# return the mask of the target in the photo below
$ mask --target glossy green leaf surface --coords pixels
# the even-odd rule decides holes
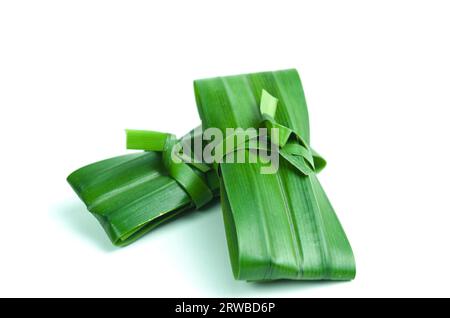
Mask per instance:
[[[323,189],[314,173],[307,175],[303,174],[284,158],[280,156],[280,167],[275,174],[261,174],[261,163],[222,163],[218,167],[221,178],[221,199],[230,257],[234,275],[237,279],[250,280],[298,279],[323,280],[346,280],[353,279],[355,275],[355,264],[352,249],[341,225]],[[296,70],[285,71],[269,72],[198,80],[194,82],[197,104],[204,128],[215,127],[221,129],[225,135],[226,128],[241,128],[260,127],[262,120],[260,109],[260,101],[263,89],[279,100],[275,116],[276,122],[289,128],[309,146],[310,140],[309,121],[306,103],[300,79]]]
[[[121,246],[131,243],[160,224],[177,215],[195,208],[191,198],[181,185],[168,175],[168,171],[164,165],[161,153],[149,151],[125,155],[97,162],[79,169],[72,173],[67,179],[69,183],[90,211],[100,222],[113,244]],[[213,171],[207,174],[208,182],[216,195],[218,193],[218,185]]]

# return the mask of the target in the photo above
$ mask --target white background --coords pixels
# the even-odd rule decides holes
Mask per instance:
[[[0,5],[0,130],[1,146],[0,169],[0,296],[235,296],[239,297],[418,296],[450,296],[450,212],[449,203],[450,155],[448,138],[450,134],[450,9],[448,1],[242,1],[2,1]],[[64,179],[71,171],[91,162],[125,153],[124,128],[170,131],[180,135],[199,124],[192,87],[192,79],[223,75],[296,67],[301,75],[309,106],[313,146],[325,156],[330,165],[319,175],[353,246],[357,263],[357,278],[351,282],[280,282],[260,284],[235,281],[230,270],[220,206],[198,212],[161,227],[129,247],[114,248],[95,219],[90,215]]]

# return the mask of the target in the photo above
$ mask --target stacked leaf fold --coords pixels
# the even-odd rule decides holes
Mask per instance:
[[[98,219],[113,244],[120,246],[128,245],[161,224],[178,215],[194,209],[195,205],[191,197],[184,187],[171,176],[164,162],[162,153],[155,151],[146,151],[103,160],[81,168],[70,174],[67,180],[91,213]],[[211,170],[205,173],[198,172],[199,178],[203,178],[210,188],[215,198],[219,192],[219,184],[215,173]]]
[[[323,280],[349,280],[355,277],[355,262],[351,247],[343,229],[315,173],[304,175],[289,162],[281,156],[278,172],[270,174],[261,174],[262,163],[222,163],[217,166],[221,184],[220,190],[223,214],[231,263],[235,278],[252,281],[286,279]],[[309,145],[310,141],[309,119],[304,93],[297,70],[284,70],[273,72],[268,72],[198,80],[194,82],[197,105],[204,129],[213,127],[221,129],[225,136],[227,128],[258,128],[263,120],[260,110],[261,95],[265,91],[279,100],[275,117],[276,121],[289,128]]]

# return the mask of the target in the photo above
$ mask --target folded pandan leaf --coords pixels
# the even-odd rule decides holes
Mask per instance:
[[[221,163],[215,166],[220,176],[220,188],[222,207],[231,263],[235,278],[245,280],[303,279],[316,280],[349,280],[355,277],[355,264],[352,250],[342,227],[315,174],[326,164],[310,147],[309,121],[306,103],[300,79],[296,70],[279,71],[197,80],[194,85],[198,108],[204,129],[214,127],[226,134],[226,128],[278,127],[286,139],[279,142],[280,164],[278,171],[272,174],[261,174],[261,168],[267,165],[263,163]]]
[[[169,156],[174,144],[174,136],[169,134],[147,131],[127,130],[127,148],[147,150],[145,152],[130,154],[108,159],[88,165],[73,172],[67,179],[69,183],[90,211],[100,222],[113,244],[120,246],[129,244],[169,219],[179,214],[202,206],[219,194],[219,184],[215,172],[205,165],[184,163],[172,164]]]

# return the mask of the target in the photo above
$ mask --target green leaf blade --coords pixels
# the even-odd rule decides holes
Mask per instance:
[[[114,244],[120,246],[127,245],[162,223],[183,211],[193,208],[191,199],[178,183],[168,176],[159,153],[154,152],[136,153],[104,160],[79,169],[71,174],[67,179],[69,183],[90,211],[99,221]]]
[[[315,175],[307,176],[300,174],[287,162],[280,158],[280,167],[277,173],[270,175],[260,174],[261,164],[220,164],[222,204],[231,262],[236,279],[253,280],[296,279],[315,279],[348,280],[354,278],[355,272],[353,253],[343,230],[322,188]],[[302,87],[298,74],[295,70],[282,71],[233,76],[195,81],[196,100],[204,128],[216,127],[225,132],[226,128],[241,128],[258,127],[261,117],[258,107],[260,102],[261,92],[265,90],[279,100],[275,117],[279,123],[291,129],[306,142],[310,142],[308,113]]]

